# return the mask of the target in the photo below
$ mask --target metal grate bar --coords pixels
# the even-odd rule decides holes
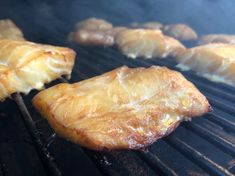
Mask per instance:
[[[217,146],[223,151],[234,157],[235,157],[235,145],[229,141],[206,129],[194,123],[186,123],[188,124],[183,124],[185,127],[199,135],[212,143]]]
[[[62,175],[60,170],[59,170],[57,166],[54,162],[54,160],[41,140],[40,137],[39,131],[38,131],[26,106],[21,95],[17,93],[16,93],[12,95],[12,96],[18,107],[21,113],[26,127],[29,132],[36,149],[39,155],[43,165],[49,175],[57,176],[61,176]]]
[[[51,147],[50,146],[54,141],[57,137],[56,133],[53,133],[47,140],[45,145],[46,145],[47,148]]]
[[[205,118],[210,121],[214,123],[223,127],[225,129],[223,130],[234,132],[235,134],[235,123],[232,122],[224,118],[222,118],[216,114],[212,112],[212,113],[205,116],[204,118]]]
[[[164,163],[162,162],[160,158],[158,158],[155,154],[154,156],[151,152],[145,151],[136,151],[136,154],[147,163],[155,170],[159,170],[163,173],[160,174],[171,176],[175,176],[179,175],[175,173],[175,171],[170,168]]]
[[[4,176],[8,174],[7,173],[6,169],[5,164],[2,159],[0,155],[0,176]]]
[[[171,135],[164,139],[162,139],[175,148],[188,158],[195,163],[200,166],[211,174],[214,175],[220,176],[222,175],[233,176],[233,174],[229,172],[229,171],[211,160],[204,155],[187,144],[179,139],[175,137],[172,136],[174,135]]]

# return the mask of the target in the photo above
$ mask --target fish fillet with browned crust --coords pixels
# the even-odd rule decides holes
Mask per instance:
[[[26,94],[32,89],[42,89],[45,83],[47,83],[63,75],[70,75],[74,64],[75,58],[75,52],[69,48],[50,46],[52,45],[45,45],[24,41],[0,40],[0,101],[2,101],[13,93],[17,92],[21,92]]]
[[[207,100],[197,89],[193,84],[188,81],[178,72],[170,70],[164,67],[153,66],[149,68],[129,68],[124,66],[99,76],[73,84],[60,84],[38,93],[33,99],[33,105],[48,121],[54,130],[61,136],[74,142],[94,150],[131,149],[138,149],[150,145],[158,139],[170,133],[178,126],[181,121],[190,119],[190,117],[199,116],[210,111],[210,106]]]
[[[115,27],[110,23],[102,19],[94,18],[89,18],[87,19],[82,21],[76,24],[75,29],[75,31],[70,33],[68,37],[69,41],[78,43],[82,45],[101,46],[112,46],[114,43],[114,39],[117,34],[122,31],[126,29],[125,27]]]
[[[117,46],[123,54],[130,58],[134,59],[137,57],[143,57],[147,59],[156,57],[159,58],[163,58],[169,56],[175,56],[182,51],[186,49],[185,48],[180,42],[173,38],[163,35],[161,31],[160,30],[142,29],[129,29],[127,30],[121,31],[116,37],[115,42]]]

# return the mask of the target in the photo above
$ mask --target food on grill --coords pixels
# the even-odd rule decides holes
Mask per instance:
[[[75,28],[78,30],[81,29],[86,30],[90,30],[94,31],[99,30],[106,30],[114,28],[112,27],[114,26],[110,23],[102,19],[93,18],[89,18],[89,19],[84,20],[78,23],[77,23]]]
[[[5,20],[0,20],[0,40],[3,39],[22,40],[25,40],[23,36],[23,34],[19,28],[9,19],[3,19]]]
[[[180,64],[177,66],[185,70],[190,69],[194,70],[195,71],[200,75],[205,77],[213,81],[226,83],[235,86],[235,45],[228,44],[224,44],[212,43],[214,44],[209,44],[196,47],[189,49],[179,55],[178,54],[177,60]]]
[[[182,51],[186,49],[185,48],[180,42],[173,38],[166,36],[164,36],[160,30],[140,29],[128,29],[121,32],[117,35],[116,40],[115,42],[122,53],[128,57],[135,59],[137,57],[151,58],[156,57],[163,58],[169,56],[175,56]]]
[[[132,22],[131,27],[136,28],[152,29],[160,29],[164,26],[160,23],[158,22],[149,22],[145,23],[133,23]]]
[[[222,43],[235,44],[235,35],[219,34],[212,34],[203,36],[199,39],[199,43],[200,45],[212,43]]]
[[[113,27],[112,24],[104,20],[95,18],[92,18],[85,20],[77,24],[76,27],[75,31],[70,33],[68,39],[70,40],[68,41],[73,41],[83,45],[87,45],[106,46],[112,46],[114,43],[114,39],[117,34],[122,31],[126,29],[125,27]]]
[[[187,25],[183,24],[176,24],[172,25],[167,25],[163,27],[163,32],[164,34],[175,38],[183,41],[194,40],[196,40],[198,38],[197,34],[192,28]]]
[[[74,41],[80,44],[85,45],[105,46],[112,46],[114,43],[114,39],[117,34],[122,31],[126,29],[127,28],[121,27],[114,27],[114,28],[106,30],[81,30],[81,29],[74,32],[70,33],[69,38],[70,41]]]
[[[73,65],[74,65],[75,53],[74,51],[68,48],[58,47],[47,45],[38,44],[30,42],[24,41],[0,40],[0,101],[2,101],[13,93],[17,92],[21,92],[26,94],[32,89],[42,89],[45,83],[47,83],[63,75],[70,75]]]
[[[99,76],[73,84],[69,84],[63,83],[50,88],[39,93],[33,98],[33,105],[48,121],[55,131],[61,136],[74,142],[94,150],[131,149],[138,149],[150,145],[158,139],[172,132],[178,126],[181,121],[190,119],[190,117],[199,116],[210,111],[210,106],[207,100],[197,89],[193,84],[188,81],[178,72],[170,70],[164,67],[153,66],[149,68],[129,68],[124,66]]]

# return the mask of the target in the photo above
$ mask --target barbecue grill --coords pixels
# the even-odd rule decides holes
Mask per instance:
[[[38,91],[32,91],[29,95],[13,94],[11,98],[0,104],[0,176],[17,175],[106,175],[131,175],[135,176],[142,175],[188,175],[192,176],[211,175],[235,175],[235,88],[224,84],[211,82],[204,78],[197,76],[193,71],[181,72],[189,80],[207,97],[213,107],[214,111],[202,117],[194,119],[190,122],[184,122],[170,135],[156,142],[148,148],[138,151],[125,151],[97,152],[86,149],[62,139],[56,135],[45,120],[32,108],[31,99]],[[147,67],[153,65],[165,66],[171,69],[179,71],[173,58],[144,60],[143,58],[132,60],[125,57],[115,48],[91,47],[67,43],[65,39],[67,34],[71,31],[75,22],[88,17],[102,17],[117,25],[124,25],[137,20],[141,21],[154,20],[171,23],[181,21],[189,24],[202,34],[217,32],[232,33],[235,29],[235,22],[227,23],[224,19],[235,13],[231,8],[232,4],[225,1],[213,1],[208,0],[196,2],[182,1],[181,5],[173,1],[142,1],[138,0],[130,2],[123,6],[124,1],[116,2],[101,0],[95,2],[83,1],[54,1],[50,2],[44,1],[6,1],[0,2],[0,18],[11,18],[23,31],[28,39],[33,41],[67,46],[73,48],[78,54],[76,63],[70,80],[63,78],[50,83],[47,87],[63,82],[75,82],[95,76],[123,65],[131,67]],[[210,24],[206,24],[204,14],[208,20],[214,15],[209,13],[217,11],[222,12],[217,19],[210,20]],[[144,11],[149,8],[160,9],[156,11],[151,11],[144,16]],[[196,19],[194,16],[199,8],[201,12]],[[196,8],[190,14],[190,4]],[[181,16],[177,8],[183,8]],[[186,46],[190,46],[194,43],[186,43]]]

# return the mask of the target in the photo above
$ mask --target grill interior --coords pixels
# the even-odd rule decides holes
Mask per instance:
[[[169,136],[159,140],[149,147],[140,151],[127,151],[97,152],[86,149],[62,139],[55,134],[48,124],[32,107],[31,99],[38,91],[32,91],[28,96],[23,96],[16,94],[12,95],[12,100],[8,99],[0,105],[0,162],[1,164],[0,175],[90,175],[131,175],[135,176],[142,175],[228,175],[235,175],[235,118],[235,88],[227,85],[211,82],[204,78],[197,76],[193,71],[181,72],[189,80],[194,83],[199,90],[207,97],[213,107],[214,111],[202,117],[193,119],[191,122],[184,122]],[[137,67],[141,66],[146,67],[153,65],[166,66],[171,69],[177,70],[174,58],[158,59],[145,60],[141,58],[133,60],[127,58],[114,48],[90,47],[84,47],[63,42],[64,36],[57,38],[60,33],[65,33],[70,27],[67,29],[60,30],[47,40],[45,31],[38,37],[27,29],[26,32],[30,39],[47,43],[60,44],[73,48],[78,54],[70,83],[75,82],[95,76],[123,65],[131,67]],[[45,86],[49,87],[58,83],[68,81],[63,78]],[[26,5],[34,7],[38,4],[33,1],[25,1]],[[66,17],[63,17],[60,25],[66,24]],[[186,43],[186,46],[191,46],[193,43]],[[43,29],[49,26],[41,26]],[[39,32],[40,28],[35,30]]]

